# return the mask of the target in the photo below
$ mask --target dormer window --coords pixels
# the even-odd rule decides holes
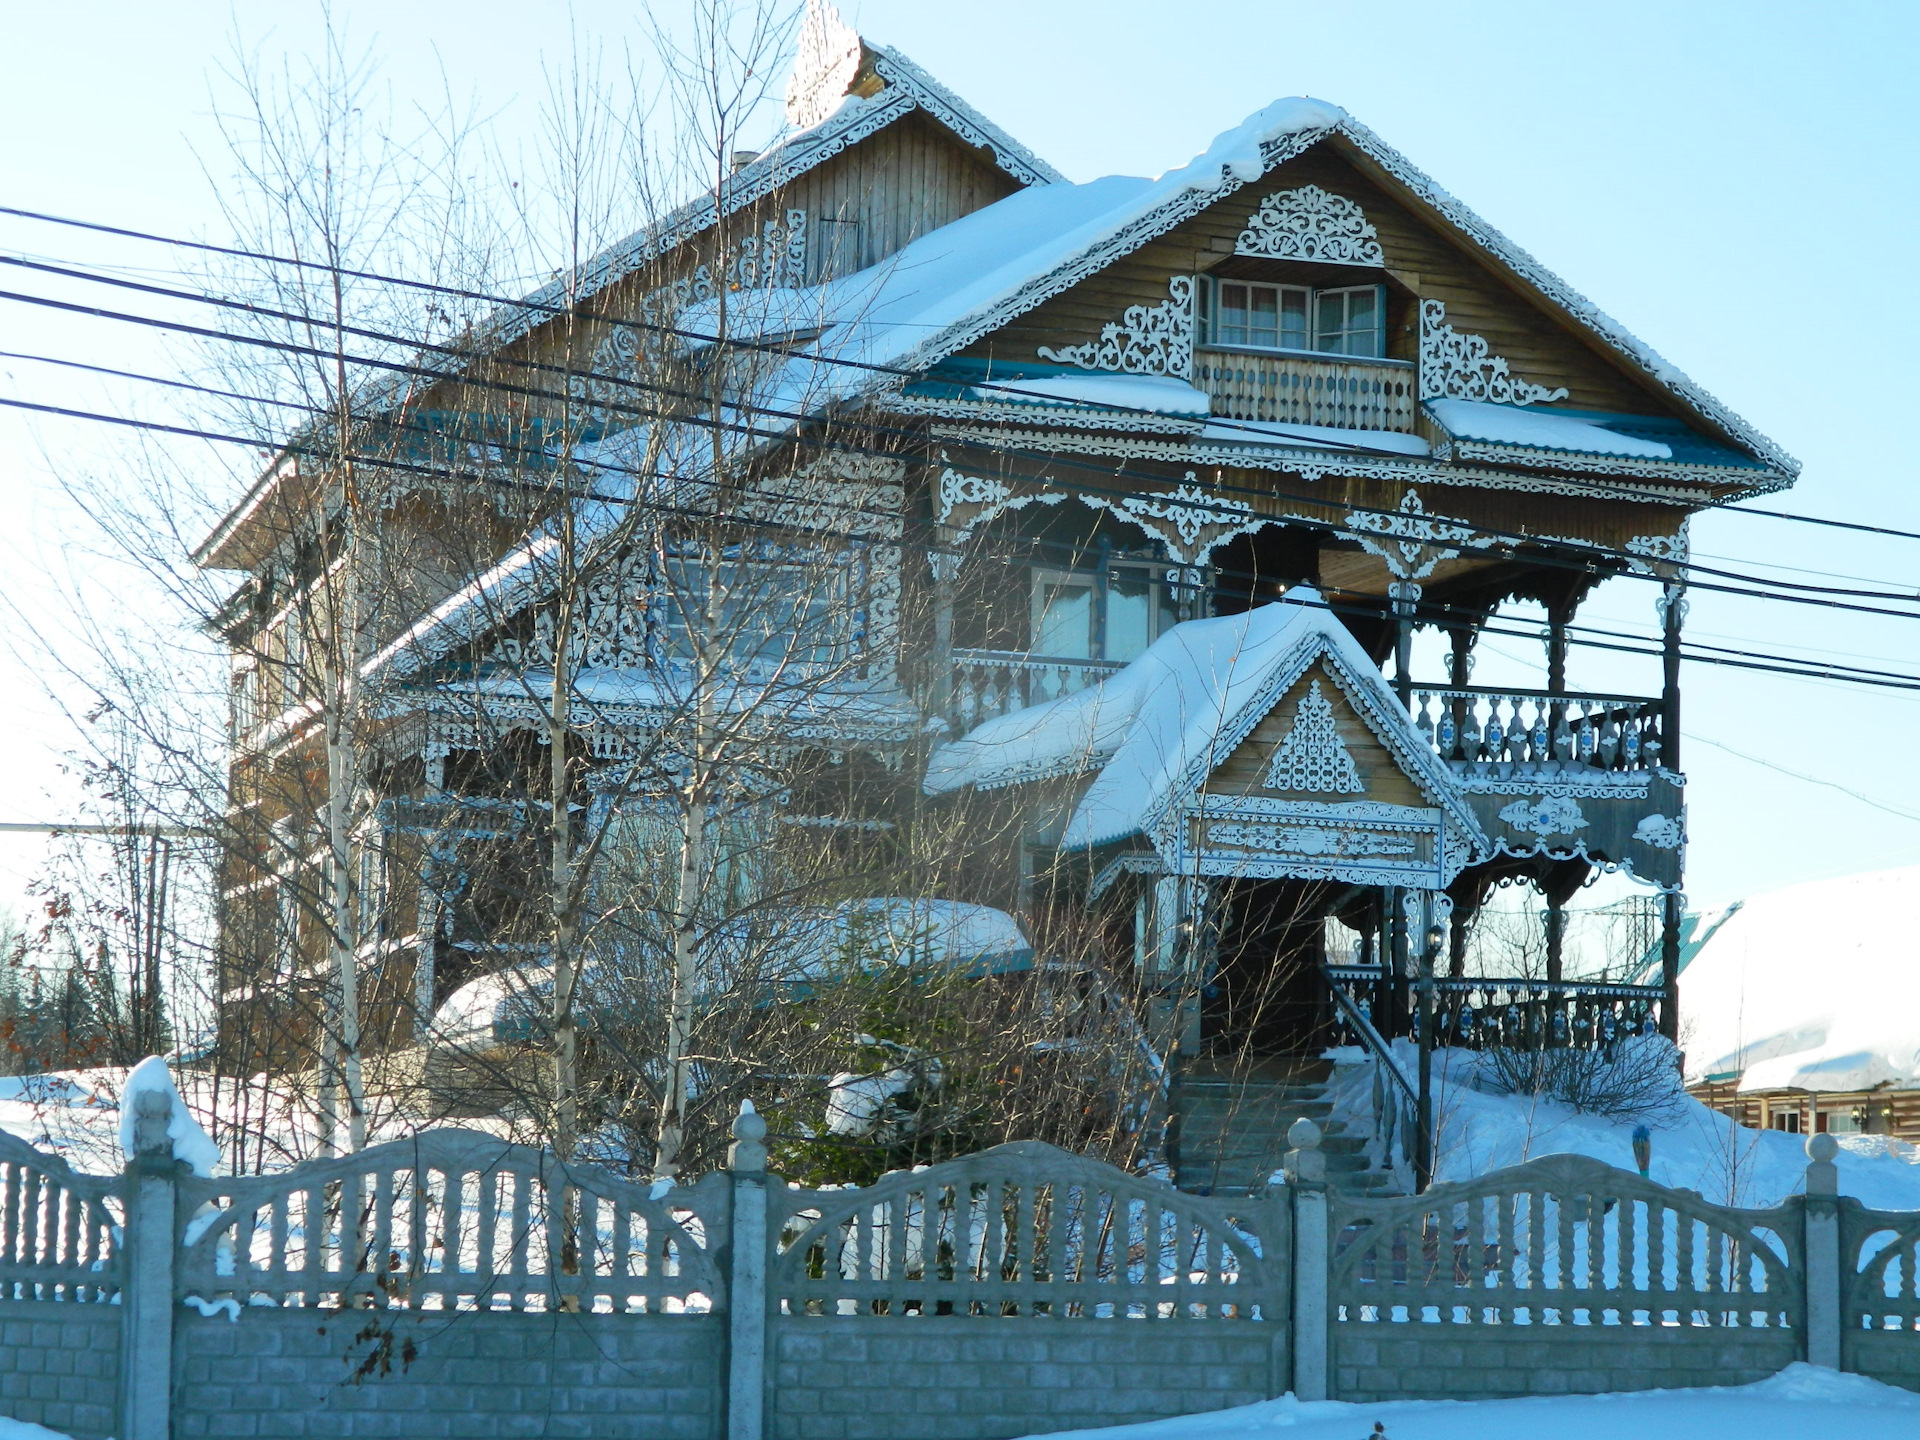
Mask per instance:
[[[1326,289],[1220,278],[1201,288],[1204,332],[1210,345],[1256,349],[1326,353],[1365,358],[1382,358],[1386,351],[1386,299],[1383,285],[1369,285]]]

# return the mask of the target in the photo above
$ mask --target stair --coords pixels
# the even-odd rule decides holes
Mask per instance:
[[[1352,1195],[1394,1194],[1391,1176],[1372,1167],[1365,1153],[1366,1134],[1349,1133],[1325,1092],[1330,1061],[1272,1061],[1228,1071],[1199,1067],[1180,1078],[1176,1102],[1179,1140],[1175,1184],[1192,1193],[1232,1196],[1258,1194],[1282,1165],[1288,1128],[1300,1117],[1312,1119],[1322,1130],[1328,1180],[1333,1189]]]

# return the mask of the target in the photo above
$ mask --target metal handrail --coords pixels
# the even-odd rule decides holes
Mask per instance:
[[[1329,983],[1328,987],[1337,1005],[1343,1012],[1351,1028],[1360,1035],[1365,1045],[1381,1061],[1410,1104],[1418,1107],[1417,1095],[1394,1059],[1387,1043],[1361,1009],[1333,981],[1345,977],[1324,966],[1323,972]],[[1378,978],[1377,972],[1370,970],[1364,973],[1369,980]]]

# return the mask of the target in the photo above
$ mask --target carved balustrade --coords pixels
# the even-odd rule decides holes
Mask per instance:
[[[950,719],[959,733],[986,720],[1085,689],[1123,668],[1123,662],[1034,655],[1024,652],[957,648],[953,653],[953,681]]]
[[[1215,418],[1275,422],[1415,434],[1417,406],[1417,371],[1409,363],[1204,349],[1194,356],[1193,383],[1209,395]]]
[[[1659,700],[1615,695],[1581,695],[1517,689],[1417,687],[1410,698],[1415,724],[1450,767],[1460,774],[1508,776],[1514,771],[1566,772],[1579,777],[1657,769],[1663,746],[1664,707]]]
[[[1548,1048],[1606,1049],[1622,1038],[1651,1032],[1665,991],[1660,987],[1598,981],[1529,979],[1515,977],[1464,977],[1434,979],[1434,1043],[1465,1049],[1509,1048],[1534,1050]],[[1388,1036],[1411,1033],[1414,981],[1395,982],[1373,966],[1328,966],[1325,971],[1329,984],[1346,998],[1347,1006],[1336,1005],[1335,1022],[1342,1044],[1362,1044],[1365,1038],[1346,1012],[1349,1006],[1376,1029]]]

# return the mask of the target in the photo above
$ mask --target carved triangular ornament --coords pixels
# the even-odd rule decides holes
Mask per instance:
[[[1333,709],[1316,678],[1298,704],[1291,728],[1275,748],[1265,779],[1266,788],[1291,792],[1351,794],[1363,793],[1365,788],[1354,761],[1336,727]]]

